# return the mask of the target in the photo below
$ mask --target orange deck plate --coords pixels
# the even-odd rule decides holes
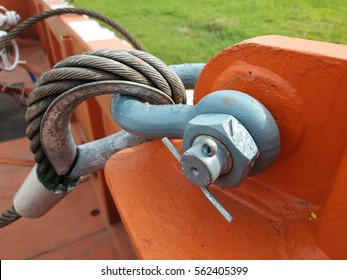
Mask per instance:
[[[44,216],[38,219],[30,219],[22,218],[14,223],[0,230],[0,259],[104,259],[133,258],[125,232],[120,223],[109,227],[105,217],[106,213],[105,206],[98,201],[95,188],[99,186],[95,175],[88,175],[84,183],[62,200],[57,206]],[[12,205],[13,196],[32,167],[0,163],[0,207],[2,211]],[[28,147],[28,142],[26,138],[0,143],[0,159],[12,159],[29,161],[34,158]],[[100,209],[100,215],[92,216],[91,211],[95,209]]]
[[[287,195],[267,186],[260,186],[249,180],[238,189],[233,191],[225,191],[220,188],[214,188],[213,192],[234,217],[234,221],[228,224],[206,199],[198,188],[190,183],[183,175],[177,162],[160,140],[144,144],[120,152],[111,157],[106,166],[106,176],[110,189],[138,256],[144,259],[324,259],[328,257],[315,245],[312,234],[317,223],[309,214],[318,210],[317,206]],[[176,147],[181,148],[180,141],[175,141]]]

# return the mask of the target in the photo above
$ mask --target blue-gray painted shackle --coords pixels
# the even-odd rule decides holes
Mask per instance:
[[[142,96],[154,96],[152,87],[147,86],[127,81],[119,81],[104,81],[92,82],[75,87],[57,97],[50,105],[46,111],[42,120],[40,134],[41,142],[47,156],[58,175],[64,175],[71,179],[74,179],[86,174],[94,172],[103,168],[107,160],[111,155],[120,150],[148,141],[147,140],[128,133],[124,131],[120,131],[114,134],[98,140],[77,146],[70,131],[70,122],[71,116],[77,106],[84,101],[92,97],[107,94],[134,94],[140,91]],[[193,89],[197,79],[205,64],[200,63],[192,64],[173,65],[169,67],[179,76],[186,89]]]
[[[194,118],[200,115],[207,114],[222,114],[231,115],[243,125],[252,137],[257,146],[259,151],[259,155],[249,175],[255,175],[265,170],[275,161],[280,149],[280,137],[277,125],[271,113],[258,101],[252,97],[242,92],[231,90],[221,90],[209,94],[202,99],[195,105],[152,105],[146,104],[135,98],[122,95],[115,95],[112,100],[111,105],[111,110],[113,118],[123,129],[131,133],[145,138],[158,139],[165,137],[172,138],[182,138],[189,122]],[[191,147],[184,144],[184,151]]]

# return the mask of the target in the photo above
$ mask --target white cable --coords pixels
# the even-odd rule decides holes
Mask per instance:
[[[20,20],[20,18],[19,14],[15,11],[8,11],[5,7],[1,6],[0,7],[0,29],[3,30],[10,30],[11,28],[12,27],[18,24]]]
[[[5,12],[9,11],[3,6],[0,6],[0,10],[4,11]]]
[[[0,38],[7,35],[7,32],[3,30],[8,30],[11,27],[18,24],[20,18],[16,11],[8,11],[5,7],[1,6],[0,7],[0,11],[4,13],[0,13],[0,27],[2,30],[0,30]],[[0,66],[0,69],[8,71],[14,70],[17,66],[19,62],[19,49],[17,44],[14,38],[11,42],[14,53],[14,60],[12,63],[11,61],[6,49],[6,48],[1,49],[0,51],[0,55],[2,59],[3,65]]]
[[[15,69],[17,66],[19,62],[19,49],[17,44],[15,40],[11,40],[15,55],[14,56],[14,60],[11,64],[11,62],[5,48],[0,51],[0,55],[2,59],[3,63],[3,66],[0,66],[0,68],[7,71],[11,71]]]

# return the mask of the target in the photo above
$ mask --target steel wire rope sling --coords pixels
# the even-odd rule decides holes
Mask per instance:
[[[38,171],[50,184],[61,185],[65,180],[70,181],[63,176],[59,176],[52,166],[42,147],[40,137],[40,125],[45,112],[51,103],[58,97],[70,89],[75,88],[83,84],[87,86],[89,82],[103,81],[126,80],[158,89],[152,91],[158,95],[157,99],[167,103],[186,103],[185,89],[183,84],[176,74],[157,58],[139,50],[126,50],[120,51],[100,50],[87,52],[83,55],[78,55],[66,58],[59,63],[51,70],[45,73],[40,79],[38,83],[38,87],[33,91],[29,97],[29,107],[26,115],[26,119],[28,124],[27,131],[27,135],[31,142],[30,147],[31,151],[35,154],[35,160],[39,166]],[[93,11],[75,8],[65,8],[45,12],[36,15],[20,24],[1,40],[0,44],[0,48],[4,47],[13,38],[21,31],[39,21],[52,16],[69,13],[84,14],[102,21],[114,27],[138,49],[143,50],[143,48],[131,34],[110,19]],[[0,227],[4,227],[22,217],[13,206],[0,214]]]
[[[14,37],[27,28],[40,21],[51,17],[66,14],[71,14],[86,15],[92,18],[99,20],[115,29],[118,32],[136,48],[136,49],[144,51],[143,46],[136,40],[134,36],[119,24],[114,21],[106,16],[91,10],[72,7],[65,7],[67,8],[62,8],[46,11],[33,16],[27,19],[19,24],[14,28],[5,36],[1,38],[0,43],[0,49],[4,48]]]

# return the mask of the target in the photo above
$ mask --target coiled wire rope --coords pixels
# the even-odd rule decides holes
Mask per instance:
[[[35,160],[39,167],[41,172],[47,179],[56,184],[63,182],[65,176],[58,176],[46,155],[41,143],[40,136],[40,126],[44,113],[55,98],[67,91],[82,84],[86,84],[89,82],[113,80],[125,80],[154,87],[167,97],[174,103],[186,103],[186,95],[184,86],[178,76],[161,61],[148,53],[142,52],[143,48],[132,35],[119,25],[108,18],[93,11],[75,8],[63,8],[41,13],[32,17],[20,24],[10,32],[0,42],[0,49],[5,46],[15,36],[24,29],[39,21],[52,16],[68,13],[84,14],[102,21],[113,27],[132,43],[137,50],[123,50],[119,51],[107,50],[102,50],[90,51],[82,55],[76,55],[64,59],[47,72],[39,79],[37,88],[30,94],[28,99],[29,107],[26,114],[26,120],[28,124],[26,133],[30,141],[30,149],[35,155]],[[21,217],[16,211],[14,207],[11,207],[0,215],[0,227],[3,227],[13,222]]]
[[[92,18],[99,20],[115,29],[118,32],[129,42],[133,45],[135,49],[144,51],[143,46],[136,40],[134,36],[119,24],[106,16],[91,10],[73,7],[65,7],[67,8],[62,8],[46,11],[33,16],[27,19],[19,24],[14,28],[5,36],[1,38],[0,45],[0,49],[3,49],[14,37],[27,28],[36,23],[50,17],[66,14],[71,14],[86,15]]]
[[[31,151],[35,154],[35,160],[39,165],[40,171],[50,180],[56,184],[62,182],[64,176],[58,176],[49,161],[41,144],[40,135],[40,127],[43,116],[45,112],[54,99],[68,90],[79,85],[97,81],[118,80],[125,80],[153,87],[159,90],[174,103],[185,103],[186,99],[184,85],[175,73],[166,66],[163,62],[151,55],[137,50],[123,50],[119,51],[107,50],[97,50],[88,52],[82,55],[72,56],[64,59],[47,72],[43,74],[38,83],[38,87],[31,93],[28,100],[29,106],[26,115],[27,125],[27,137],[31,140],[30,147]]]
[[[4,227],[19,219],[21,217],[17,212],[13,206],[11,207],[2,213],[0,215],[0,228]]]

